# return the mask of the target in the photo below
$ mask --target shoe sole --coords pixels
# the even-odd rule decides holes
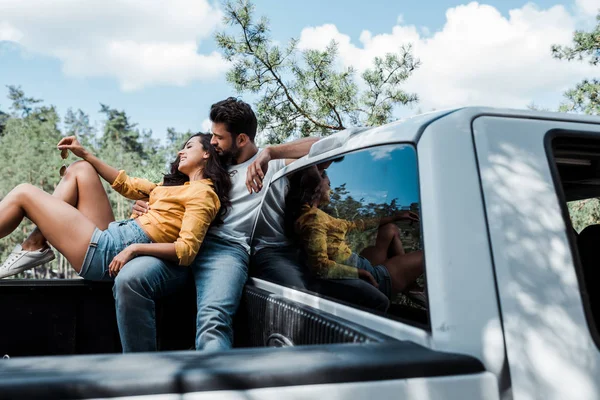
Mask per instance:
[[[27,270],[32,269],[49,262],[55,259],[55,256],[53,252],[50,252],[49,255],[44,258],[40,259],[33,263],[28,265],[11,270],[6,273],[0,273],[0,279],[16,275]]]

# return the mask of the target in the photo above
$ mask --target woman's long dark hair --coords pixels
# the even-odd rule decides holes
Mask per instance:
[[[289,238],[295,238],[294,224],[301,214],[302,206],[306,204],[311,206],[320,199],[322,185],[326,176],[325,171],[319,171],[317,166],[312,166],[297,172],[288,177],[290,189],[286,197],[286,202],[284,220],[284,231]]]
[[[229,197],[229,193],[232,187],[230,176],[224,165],[222,163],[217,152],[210,143],[211,139],[211,134],[197,133],[192,136],[182,145],[182,150],[189,140],[195,137],[199,137],[202,147],[210,154],[203,171],[204,178],[212,180],[215,191],[221,203],[221,207],[212,224],[213,225],[219,225],[223,223],[223,218],[231,205]],[[163,182],[163,186],[179,186],[189,181],[189,177],[178,170],[180,159],[179,154],[173,163],[171,163],[169,174],[164,175]]]

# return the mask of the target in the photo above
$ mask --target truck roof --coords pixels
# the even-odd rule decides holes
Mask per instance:
[[[481,116],[496,116],[500,117],[533,119],[600,124],[600,117],[578,114],[555,112],[486,107],[463,107],[434,111],[401,119],[391,123],[377,127],[352,127],[336,133],[322,139],[313,145],[308,155],[296,161],[289,167],[279,172],[274,179],[292,170],[299,169],[309,164],[358,149],[379,145],[398,143],[417,143],[421,135],[427,126],[434,122],[439,123],[449,123],[455,130],[457,121],[471,121]]]

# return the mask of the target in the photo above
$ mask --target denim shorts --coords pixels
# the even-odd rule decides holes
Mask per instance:
[[[352,254],[344,263],[344,264],[368,271],[374,278],[379,285],[378,289],[389,299],[391,299],[392,293],[391,277],[389,272],[385,266],[381,265],[372,266],[370,262],[365,258],[353,252]]]
[[[133,219],[111,222],[107,229],[102,231],[97,228],[94,231],[87,250],[82,267],[79,273],[80,276],[88,280],[100,281],[105,280],[111,280],[115,278],[109,276],[108,267],[115,256],[131,244],[138,243],[151,243],[151,240],[137,223]]]

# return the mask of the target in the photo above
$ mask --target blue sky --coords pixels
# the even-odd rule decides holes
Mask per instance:
[[[415,148],[404,145],[380,146],[375,154],[372,150],[366,150],[346,155],[343,161],[339,163],[333,163],[327,170],[332,189],[338,187],[345,183],[350,195],[356,200],[363,199],[362,204],[375,203],[389,203],[396,198],[398,206],[409,206],[413,203],[419,203],[417,163]],[[360,166],[368,166],[368,168],[360,168]]]
[[[42,0],[0,0],[0,110],[8,109],[5,85],[20,85],[27,94],[55,105],[63,116],[68,107],[80,108],[99,124],[101,117],[98,113],[101,103],[126,110],[139,127],[153,130],[155,137],[163,138],[167,127],[183,130],[199,130],[205,127],[210,104],[235,93],[225,80],[226,65],[219,58],[211,35],[219,28],[218,3],[201,0],[174,0],[169,3],[169,18],[164,18],[166,1],[134,2],[89,0],[80,4],[73,0],[55,0],[50,6]],[[600,0],[547,1],[498,0],[478,3],[444,0],[421,2],[400,0],[390,1],[306,0],[301,2],[257,0],[257,14],[269,16],[274,39],[283,43],[292,37],[301,38],[302,48],[319,48],[334,38],[339,42],[341,64],[364,68],[373,56],[396,50],[403,43],[414,43],[416,55],[424,64],[409,81],[406,88],[420,95],[421,103],[414,108],[396,110],[398,117],[432,109],[474,104],[522,108],[531,103],[554,109],[559,105],[562,92],[586,76],[597,75],[597,70],[589,66],[555,62],[549,55],[549,45],[558,42],[568,43],[575,27],[592,27]]]

